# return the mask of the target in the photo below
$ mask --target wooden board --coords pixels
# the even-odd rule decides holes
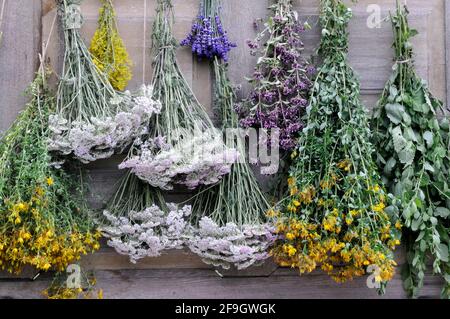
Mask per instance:
[[[351,298],[364,299],[374,299],[378,298],[395,299],[406,298],[399,274],[390,282],[385,296],[378,296],[375,290],[367,288],[366,278],[359,278],[342,285],[337,284],[320,271],[304,276],[298,276],[297,271],[281,269],[268,277],[253,277],[221,278],[213,270],[203,269],[193,269],[175,270],[171,269],[155,270],[112,270],[96,271],[97,287],[103,289],[105,298],[137,299],[144,298],[157,298],[180,299],[186,298],[209,299],[232,299],[241,298],[274,299],[297,298],[320,299],[328,298],[347,299]],[[52,279],[47,276],[40,276],[36,281],[0,282],[0,298],[36,298],[40,296],[41,291],[47,287]],[[435,277],[427,277],[426,282],[421,294],[421,298],[435,298],[439,296],[440,279]]]

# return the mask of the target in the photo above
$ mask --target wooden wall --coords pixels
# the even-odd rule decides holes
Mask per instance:
[[[320,272],[307,276],[299,277],[295,271],[279,269],[270,262],[262,267],[239,273],[234,271],[220,271],[220,275],[196,257],[184,251],[171,252],[158,259],[147,259],[136,265],[130,264],[126,257],[119,256],[105,246],[98,254],[84,259],[82,263],[84,269],[94,269],[100,286],[105,292],[105,297],[116,298],[148,297],[177,298],[189,297],[200,298],[214,297],[219,298],[247,297],[260,298],[377,298],[375,291],[366,288],[365,277],[344,285],[337,285]],[[48,37],[56,14],[54,0],[7,0],[4,25],[4,40],[0,50],[0,131],[6,130],[26,101],[23,91],[32,79],[37,65],[37,54],[41,47],[41,42],[48,43],[48,56],[57,73],[62,63],[62,48],[61,34],[58,28]],[[392,64],[391,42],[392,38],[390,24],[384,21],[380,28],[370,29],[365,25],[369,14],[366,10],[368,5],[375,3],[381,6],[383,16],[387,16],[389,10],[395,7],[395,0],[361,0],[355,5],[351,5],[355,15],[350,26],[350,60],[361,80],[362,98],[369,109],[373,107],[389,75]],[[431,89],[439,97],[447,101],[450,84],[447,80],[446,59],[450,57],[450,50],[445,49],[450,32],[444,31],[450,28],[446,20],[446,12],[450,12],[448,0],[408,0],[411,15],[410,22],[421,33],[414,41],[416,53],[416,62],[419,74],[429,81]],[[151,78],[151,44],[150,37],[156,0],[135,0],[115,0],[120,31],[134,63],[134,77],[129,86],[132,90]],[[235,84],[241,87],[240,96],[245,96],[249,89],[244,77],[251,75],[256,59],[250,55],[244,41],[255,38],[253,20],[265,17],[268,0],[223,0],[225,20],[230,37],[239,45],[231,54],[230,65],[231,77]],[[97,162],[88,166],[91,188],[90,204],[100,210],[114,190],[115,181],[123,174],[116,169],[121,157],[115,157],[109,160]],[[209,66],[204,63],[198,63],[191,55],[189,49],[180,49],[178,58],[183,71],[201,102],[211,113],[211,84]],[[42,275],[34,282],[27,280],[36,274],[31,270],[21,276],[22,280],[11,278],[0,280],[0,297],[39,297],[39,292],[48,284],[50,277]],[[314,28],[304,35],[307,54],[312,54],[320,39],[320,29],[317,24],[318,0],[295,0],[295,5],[302,19],[307,19]],[[186,35],[197,12],[199,0],[174,0],[176,18],[175,33],[180,40]],[[82,31],[86,41],[90,40],[96,27],[97,12],[100,4],[98,0],[85,0],[82,6],[85,22]],[[422,297],[438,297],[440,279],[429,276]],[[385,298],[405,298],[398,274],[391,284]],[[176,200],[183,194],[173,192],[168,198]],[[398,251],[398,260],[401,265],[404,261],[403,251]]]

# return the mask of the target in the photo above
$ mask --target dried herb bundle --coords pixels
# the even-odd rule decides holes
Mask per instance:
[[[431,94],[426,83],[416,73],[413,60],[413,49],[410,39],[418,33],[408,26],[408,10],[397,1],[397,12],[391,15],[394,37],[395,62],[391,76],[378,103],[373,122],[374,140],[379,151],[377,161],[388,187],[402,202],[402,220],[405,225],[405,238],[408,250],[408,266],[404,271],[405,287],[412,296],[417,297],[422,287],[429,255],[433,257],[433,271],[437,274],[441,274],[445,281],[442,296],[448,298],[450,294],[450,267],[449,258],[450,236],[450,194],[449,181],[450,177],[449,126],[448,116],[439,121],[438,113],[442,108],[442,103]]]
[[[200,256],[207,263],[228,268],[232,265],[239,269],[243,269],[262,262],[269,257],[268,250],[274,241],[273,228],[266,220],[265,214],[269,208],[268,201],[261,190],[250,166],[245,158],[232,165],[230,174],[225,176],[217,186],[207,188],[203,187],[194,199],[192,224],[194,225],[188,244],[191,250]],[[216,57],[213,62],[215,78],[215,99],[216,107],[221,111],[224,133],[229,129],[234,129],[234,133],[239,132],[237,115],[233,111],[235,97],[232,85],[227,76],[227,65]],[[235,139],[227,140],[230,148],[236,147],[240,154],[245,154],[245,144],[241,137],[238,133],[237,145]]]
[[[301,37],[308,25],[300,23],[297,12],[293,10],[292,0],[278,0],[270,8],[272,15],[258,36],[256,41],[248,43],[253,55],[260,54],[253,76],[249,81],[253,88],[247,99],[236,108],[241,117],[240,125],[246,128],[249,127],[260,128],[269,130],[279,128],[279,145],[282,150],[290,151],[295,148],[298,136],[304,125],[300,117],[305,113],[311,87],[311,82],[309,78],[315,73],[314,69],[303,56],[303,43]],[[263,46],[258,42],[264,41]]]
[[[42,271],[53,270],[64,271],[68,265],[76,261],[83,255],[97,250],[100,246],[98,242],[100,235],[97,231],[83,198],[83,191],[79,179],[53,167],[51,158],[48,153],[47,139],[50,133],[48,126],[48,116],[54,109],[54,101],[46,86],[42,75],[38,75],[30,87],[31,100],[12,126],[0,140],[0,268],[5,269],[12,273],[19,273],[25,265],[30,265]]]
[[[318,52],[324,60],[313,86],[312,94],[307,113],[307,125],[300,137],[289,179],[290,195],[283,203],[277,229],[281,238],[272,252],[275,258],[281,265],[299,268],[301,273],[310,272],[320,267],[337,281],[341,282],[366,274],[368,265],[376,268],[378,282],[387,282],[393,278],[395,267],[393,249],[400,244],[400,228],[396,215],[398,209],[394,206],[388,206],[390,201],[381,184],[381,179],[372,158],[374,147],[370,142],[371,134],[365,110],[359,99],[360,85],[347,60],[348,44],[347,27],[353,13],[341,0],[321,0],[320,23],[322,27],[322,39]]]
[[[207,113],[197,100],[179,68],[176,56],[177,42],[173,34],[173,8],[170,0],[158,0],[156,17],[153,27],[153,47],[155,56],[153,74],[153,96],[161,102],[163,107],[161,113],[152,124],[149,136],[142,141],[139,140],[131,151],[128,158],[120,167],[129,169],[140,178],[154,186],[163,189],[172,189],[174,184],[182,184],[193,190],[201,185],[207,185],[216,184],[222,177],[230,172],[230,167],[237,157],[237,152],[226,147],[219,131],[215,129]]]
[[[132,77],[132,70],[131,72],[132,63],[122,39],[119,34],[117,26],[116,15],[112,0],[102,0],[102,6],[99,12],[98,29],[97,29],[91,42],[90,51],[93,57],[93,60],[97,67],[107,75],[112,86],[117,90],[123,91]]]
[[[159,111],[160,105],[144,93],[152,91],[144,87],[140,94],[145,94],[134,99],[129,92],[123,93],[115,91],[105,76],[96,66],[80,35],[80,31],[83,21],[80,9],[81,0],[58,0],[58,11],[64,31],[65,46],[64,61],[61,79],[59,84],[57,98],[57,108],[55,114],[50,117],[50,126],[52,133],[50,140],[50,150],[63,155],[71,155],[85,163],[109,157],[116,151],[122,152],[137,137],[146,132],[147,125],[151,116]]]

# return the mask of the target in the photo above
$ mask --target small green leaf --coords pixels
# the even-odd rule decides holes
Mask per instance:
[[[438,245],[436,249],[436,252],[439,259],[444,262],[448,262],[449,260],[449,253],[448,246],[442,243]]]
[[[426,141],[427,145],[429,148],[432,147],[432,146],[434,142],[433,139],[434,141],[434,134],[430,131],[426,131],[423,135],[424,140]]]
[[[387,104],[385,107],[387,116],[391,121],[393,124],[397,125],[401,123],[403,118],[403,114],[405,111],[405,109],[403,105],[396,103],[394,104]]]
[[[446,218],[450,216],[450,210],[444,207],[438,207],[438,209],[437,207],[434,215],[439,217]]]

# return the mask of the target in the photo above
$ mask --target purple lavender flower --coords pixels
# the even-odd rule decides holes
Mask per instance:
[[[227,34],[223,27],[222,23],[218,14],[207,16],[200,14],[194,23],[188,36],[181,42],[181,46],[189,46],[192,48],[192,52],[200,58],[205,58],[211,60],[217,57],[225,61],[228,61],[228,54],[232,48],[236,47],[236,44],[229,41]]]

